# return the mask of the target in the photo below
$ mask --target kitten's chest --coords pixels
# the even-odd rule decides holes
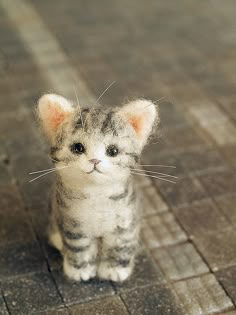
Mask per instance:
[[[112,196],[122,195],[125,189],[123,186],[119,186],[108,189],[102,190],[97,190],[93,191],[90,189],[88,194],[84,193],[86,197],[81,200],[75,200],[71,202],[69,211],[72,218],[78,222],[84,233],[92,236],[99,237],[111,232],[115,230],[117,226],[128,226],[131,219],[132,212],[132,208],[128,206],[126,198],[122,198],[118,200],[112,199]]]
[[[111,200],[107,194],[100,192],[100,193],[93,195],[78,201],[73,201],[70,206],[70,214],[80,225],[80,226],[85,234],[97,237],[103,236],[106,232],[107,233],[114,231],[117,225],[126,227],[125,226],[129,224],[132,210],[126,204],[125,199],[117,201]]]
[[[76,214],[84,232],[93,234],[97,236],[102,233],[112,231],[115,227],[117,219],[117,211],[118,211],[117,207],[110,202],[109,199],[100,197],[96,200],[94,199],[90,199],[84,200],[82,204],[75,206],[75,210]]]
[[[71,206],[70,213],[73,218],[79,223],[84,233],[92,236],[99,237],[114,230],[118,224],[122,224],[125,220],[129,213],[128,209],[125,215],[125,205],[122,203],[116,203],[112,201],[107,198],[101,198],[101,197],[96,200],[92,198],[83,200],[79,203],[73,203]]]

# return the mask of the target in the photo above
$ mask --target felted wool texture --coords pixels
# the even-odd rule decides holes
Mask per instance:
[[[139,231],[140,204],[136,187],[133,181],[131,170],[138,162],[143,148],[147,142],[155,124],[159,121],[157,109],[151,101],[142,99],[136,100],[117,108],[99,109],[93,107],[89,108],[79,108],[61,96],[50,94],[46,94],[40,98],[38,105],[38,114],[43,128],[48,138],[51,148],[50,153],[57,169],[57,174],[50,205],[52,209],[49,230],[49,241],[62,252],[64,272],[70,278],[77,281],[89,279],[96,276],[113,281],[122,281],[128,278],[133,270],[134,260],[138,245]]]

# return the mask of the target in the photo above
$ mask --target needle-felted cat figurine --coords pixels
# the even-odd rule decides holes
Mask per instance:
[[[63,266],[64,272],[69,278],[77,281],[90,279],[96,276],[100,278],[115,281],[123,281],[129,277],[133,270],[135,254],[138,246],[139,232],[139,211],[140,203],[138,199],[139,195],[134,184],[130,168],[135,166],[158,117],[155,106],[151,101],[143,100],[133,101],[120,108],[103,109],[94,107],[82,109],[78,106],[74,107],[69,101],[59,95],[48,94],[41,97],[38,104],[38,112],[42,126],[46,133],[51,146],[51,156],[57,169],[57,174],[51,202],[52,209],[50,222],[49,235],[50,243],[60,251],[63,257]]]

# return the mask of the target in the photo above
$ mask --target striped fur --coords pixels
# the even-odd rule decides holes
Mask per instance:
[[[133,269],[135,254],[138,246],[139,228],[139,206],[138,195],[131,177],[130,167],[134,166],[138,161],[142,150],[152,129],[156,115],[155,107],[150,101],[139,100],[121,108],[116,108],[103,110],[92,108],[81,109],[73,107],[68,101],[54,95],[45,95],[39,102],[39,115],[52,147],[50,153],[57,167],[68,166],[70,167],[58,170],[52,197],[52,207],[49,235],[50,242],[63,254],[64,273],[70,278],[77,281],[89,279],[96,276],[100,278],[115,281],[123,281],[129,277]],[[83,145],[83,152],[79,153],[72,150],[77,142]],[[118,155],[113,156],[108,150],[109,146],[117,148]],[[96,166],[89,161],[93,159],[100,161]]]

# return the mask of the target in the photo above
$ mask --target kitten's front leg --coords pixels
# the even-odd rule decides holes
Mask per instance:
[[[137,249],[138,241],[137,233],[133,233],[129,230],[122,229],[118,233],[106,235],[103,239],[103,244],[101,261],[98,268],[98,277],[102,279],[111,280],[117,282],[121,282],[127,279],[131,274],[134,266],[134,262],[135,254]]]
[[[72,280],[79,281],[86,281],[96,276],[96,266],[97,250],[98,252],[97,246],[97,242],[95,239],[91,239],[78,233],[72,233],[68,231],[64,233],[63,238],[64,248],[63,267],[65,275]]]

